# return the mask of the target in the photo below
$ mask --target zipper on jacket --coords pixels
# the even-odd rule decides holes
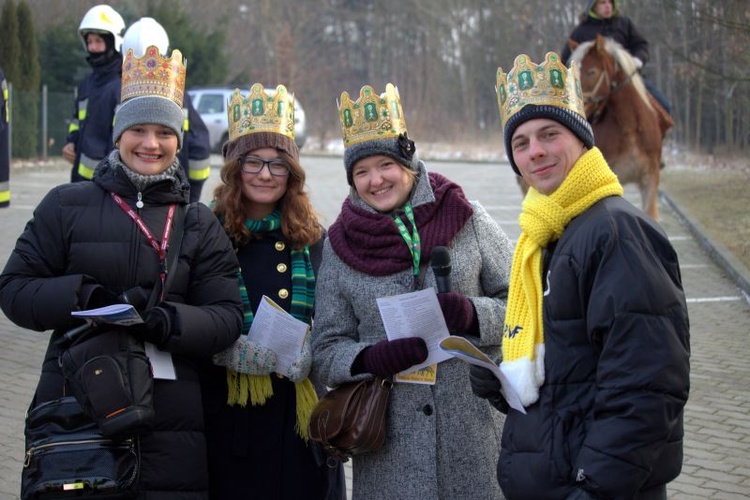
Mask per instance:
[[[29,448],[26,452],[23,467],[25,468],[30,465],[31,457],[34,453],[50,448],[61,446],[83,445],[90,444],[97,444],[114,443],[112,440],[104,438],[97,438],[95,439],[89,439],[75,440],[51,442]],[[128,445],[132,444],[132,439],[127,439],[121,442],[124,445]]]

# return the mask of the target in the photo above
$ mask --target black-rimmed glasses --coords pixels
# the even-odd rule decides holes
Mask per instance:
[[[241,158],[241,167],[243,172],[251,174],[259,174],[266,165],[269,171],[272,176],[288,176],[290,172],[289,167],[282,161],[284,160],[276,159],[267,160],[257,157],[248,155]]]

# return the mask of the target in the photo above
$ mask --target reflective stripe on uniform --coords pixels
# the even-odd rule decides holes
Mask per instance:
[[[68,129],[68,133],[72,133],[77,131],[81,128],[80,127],[78,120],[72,120],[70,124]]]
[[[77,171],[80,176],[86,179],[92,180],[95,168],[99,161],[86,156],[85,154],[81,154],[81,156]]]
[[[6,203],[10,201],[10,188],[9,181],[4,181],[6,182],[0,182],[0,203]]]
[[[87,115],[87,112],[88,98],[83,100],[79,101],[78,110],[78,114],[77,118],[79,122],[81,122],[85,120]]]
[[[9,92],[7,82],[4,78],[1,83],[3,99],[5,108],[5,117],[7,123],[10,119],[9,108]]]
[[[189,165],[188,172],[189,180],[196,181],[205,181],[209,177],[210,171],[210,157],[202,160],[197,160],[189,159]]]

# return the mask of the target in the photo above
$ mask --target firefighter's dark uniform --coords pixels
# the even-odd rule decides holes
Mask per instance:
[[[118,52],[116,56],[104,65],[94,67],[92,72],[79,84],[75,104],[74,117],[70,124],[66,141],[75,144],[76,156],[71,175],[71,182],[90,180],[96,166],[113,148],[112,135],[115,110],[120,101],[121,87],[121,71],[122,59]]]
[[[210,143],[208,130],[200,116],[194,108],[189,95],[184,93],[183,110],[185,114],[183,147],[179,153],[178,158],[189,180],[191,193],[190,198],[191,202],[199,201],[203,185],[210,173]]]

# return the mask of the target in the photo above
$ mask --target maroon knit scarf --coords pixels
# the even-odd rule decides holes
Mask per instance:
[[[329,228],[328,237],[335,252],[350,267],[373,276],[385,276],[413,267],[412,258],[408,248],[390,215],[370,212],[355,206],[348,197],[343,203],[341,212],[336,221]],[[414,214],[421,241],[422,262],[426,262],[434,246],[447,245],[472,216],[473,208],[466,198],[461,187],[439,174],[430,171],[428,176],[436,201],[414,207]],[[406,217],[402,215],[401,218],[409,229],[411,227]]]

